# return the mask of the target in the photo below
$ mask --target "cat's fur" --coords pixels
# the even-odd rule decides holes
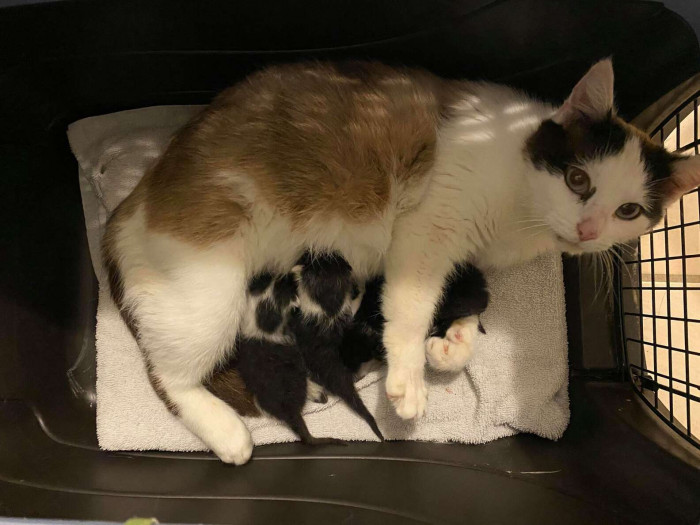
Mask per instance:
[[[171,410],[225,462],[244,463],[253,451],[249,433],[234,410],[207,390],[202,383],[224,359],[236,338],[245,307],[247,279],[261,271],[286,272],[305,250],[340,252],[362,280],[383,272],[386,278],[382,303],[386,323],[383,337],[388,359],[387,393],[401,418],[415,418],[423,413],[428,393],[424,382],[425,340],[445,278],[455,262],[467,260],[481,268],[509,266],[547,252],[579,253],[602,250],[639,236],[659,218],[664,207],[700,182],[700,159],[682,159],[666,152],[614,115],[612,63],[608,59],[593,66],[558,109],[501,85],[447,81],[423,71],[391,68],[376,64],[298,64],[270,67],[225,91],[176,135],[164,154],[109,219],[103,246],[114,299],[137,335],[156,390]],[[569,170],[585,169],[591,185],[584,198],[567,187]],[[618,219],[616,210],[625,203],[639,203],[646,212],[633,220]]]

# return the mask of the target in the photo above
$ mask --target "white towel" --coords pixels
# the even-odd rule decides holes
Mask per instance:
[[[567,347],[562,269],[559,256],[548,256],[513,269],[487,275],[492,301],[482,319],[487,334],[477,336],[474,356],[463,373],[444,375],[428,371],[429,399],[425,417],[413,423],[397,418],[384,393],[384,367],[369,373],[356,386],[386,438],[443,442],[481,443],[520,432],[527,432],[551,439],[559,439],[569,421]],[[130,192],[150,164],[161,154],[171,134],[201,108],[190,106],[162,106],[129,111],[84,119],[70,125],[68,133],[70,144],[79,164],[80,185],[91,253],[100,288],[97,322],[97,431],[100,447],[109,450],[162,450],[179,451],[206,450],[206,446],[169,413],[150,387],[139,350],[110,297],[98,246],[110,211]],[[377,440],[366,424],[343,404],[332,398],[326,405],[308,403],[304,415],[312,435],[331,436],[347,440]],[[256,444],[296,441],[295,435],[284,425],[267,417],[246,420]]]

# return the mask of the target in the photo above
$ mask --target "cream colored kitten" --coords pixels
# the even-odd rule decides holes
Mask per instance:
[[[172,411],[224,461],[239,464],[248,461],[253,445],[248,431],[236,412],[201,386],[235,341],[244,307],[247,280],[259,271],[286,272],[305,249],[341,252],[361,279],[384,271],[385,344],[388,357],[387,393],[401,418],[415,418],[424,412],[427,394],[424,377],[426,335],[445,277],[455,263],[467,260],[481,267],[511,265],[547,252],[579,253],[602,250],[640,235],[662,216],[664,207],[700,182],[699,161],[670,155],[614,115],[612,65],[608,59],[593,66],[560,108],[554,108],[506,87],[484,83],[446,81],[422,71],[391,68],[377,64],[299,64],[267,68],[221,94],[211,106],[179,132],[163,156],[110,218],[104,242],[104,255],[114,298],[140,344],[154,388]]]

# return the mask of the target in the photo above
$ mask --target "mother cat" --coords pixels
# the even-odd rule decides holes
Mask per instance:
[[[102,247],[113,296],[141,347],[153,388],[172,411],[224,461],[239,464],[248,461],[253,445],[248,431],[236,412],[201,386],[236,338],[248,279],[257,272],[287,272],[305,249],[341,252],[362,280],[384,271],[385,344],[388,360],[387,393],[402,419],[421,416],[428,396],[424,381],[425,339],[444,280],[456,262],[468,260],[480,267],[512,265],[546,252],[578,253],[604,250],[640,235],[661,217],[665,206],[700,183],[700,162],[668,153],[616,116],[613,101],[613,69],[608,59],[595,64],[558,109],[506,87],[485,83],[446,81],[421,70],[395,69],[375,63],[299,64],[268,68],[227,90],[177,134],[162,157],[110,218]]]

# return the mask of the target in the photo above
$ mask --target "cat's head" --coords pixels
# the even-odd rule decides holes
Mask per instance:
[[[663,217],[665,209],[685,193],[700,185],[700,157],[687,157],[669,152],[651,141],[647,135],[616,116],[613,97],[613,70],[611,61],[607,59],[596,63],[574,88],[565,103],[528,138],[525,152],[536,169],[529,180],[532,189],[534,214],[554,231],[562,251],[573,253],[594,252],[608,249],[617,243],[627,242],[640,236]]]

